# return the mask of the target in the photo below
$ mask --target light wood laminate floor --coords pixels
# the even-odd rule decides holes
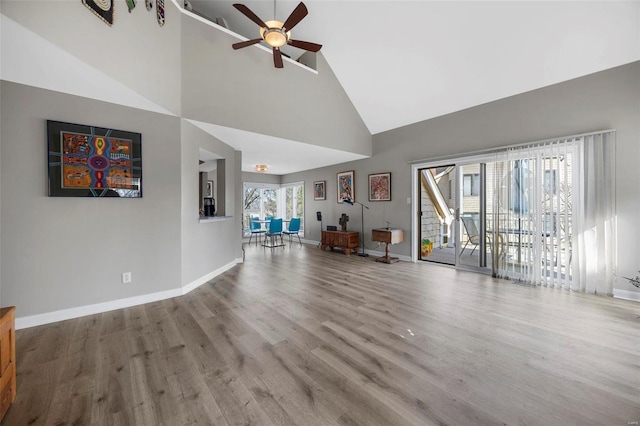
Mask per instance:
[[[2,425],[170,425],[211,424],[282,425],[495,425],[629,425],[640,420],[639,303],[544,288],[532,288],[427,263],[378,263],[373,260],[294,244],[274,251],[247,245],[246,261],[183,297],[17,331],[18,393]]]

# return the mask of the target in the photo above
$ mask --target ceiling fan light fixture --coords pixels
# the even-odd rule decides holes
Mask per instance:
[[[265,22],[268,28],[260,28],[260,35],[264,41],[272,47],[278,48],[286,44],[290,38],[290,32],[286,32],[282,29],[283,23],[279,21],[274,20]]]
[[[256,164],[255,169],[258,172],[267,172],[268,166],[265,164]]]
[[[283,54],[280,48],[285,45],[290,45],[294,47],[316,53],[321,49],[322,45],[314,43],[298,40],[292,40],[290,31],[309,13],[304,3],[300,2],[284,22],[274,20],[270,21],[264,21],[246,6],[235,2],[233,5],[237,10],[259,26],[260,30],[260,38],[251,39],[232,44],[232,48],[236,50],[257,44],[263,41],[267,43],[272,49],[274,66],[279,69],[283,68],[283,63],[282,58]],[[275,0],[274,1],[274,16],[275,14]]]

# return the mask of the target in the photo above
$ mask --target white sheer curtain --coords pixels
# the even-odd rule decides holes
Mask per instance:
[[[611,294],[615,272],[615,241],[614,132],[605,132],[514,147],[496,155],[494,166],[493,204],[487,227],[491,232],[494,275],[525,283],[591,292]]]
[[[579,151],[581,163],[573,183],[574,188],[583,196],[576,200],[574,226],[576,230],[572,238],[573,253],[571,289],[580,291],[612,295],[616,272],[617,258],[615,195],[615,131],[585,136]]]

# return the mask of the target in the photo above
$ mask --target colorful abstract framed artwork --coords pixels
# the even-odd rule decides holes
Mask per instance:
[[[370,174],[368,177],[369,196],[368,199],[370,201],[391,201],[391,173],[379,173],[375,174]]]
[[[99,18],[110,26],[114,23],[114,9],[113,0],[82,0],[82,3],[94,13]]]
[[[345,199],[353,203],[355,199],[354,170],[337,173],[337,203],[342,203]]]
[[[111,197],[142,198],[142,176],[141,133],[47,120],[49,197]]]
[[[314,181],[313,186],[314,200],[326,200],[326,181]]]

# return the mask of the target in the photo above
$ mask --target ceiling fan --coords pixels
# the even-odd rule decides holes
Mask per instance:
[[[251,20],[260,26],[260,38],[253,39],[231,45],[235,50],[249,46],[264,41],[272,48],[273,52],[274,64],[276,68],[283,68],[282,54],[279,48],[287,44],[305,50],[313,52],[317,52],[321,49],[322,45],[305,41],[293,40],[290,32],[294,26],[298,24],[308,13],[306,6],[301,1],[284,23],[276,20],[266,21],[266,22],[261,19],[246,6],[242,4],[233,4],[234,7]],[[275,11],[275,1],[274,3],[274,13]]]

